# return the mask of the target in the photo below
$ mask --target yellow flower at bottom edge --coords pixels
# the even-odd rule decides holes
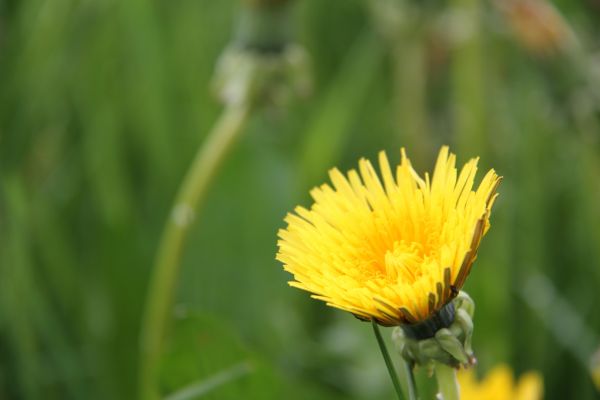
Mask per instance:
[[[454,298],[463,285],[474,261],[481,238],[488,231],[490,212],[495,199],[500,178],[492,169],[487,173],[475,191],[473,188],[478,159],[470,159],[458,174],[456,167],[456,155],[449,153],[448,147],[441,147],[432,178],[427,173],[423,179],[415,172],[403,149],[400,164],[393,173],[384,151],[379,154],[380,177],[367,159],[360,159],[358,171],[352,169],[345,177],[337,168],[329,171],[333,186],[325,184],[310,191],[315,202],[310,209],[299,207],[286,217],[287,228],[279,231],[279,252],[276,257],[294,277],[290,285],[313,293],[312,297],[324,301],[329,305],[347,311],[364,320],[372,320],[386,326],[416,323],[425,320]]]
[[[541,400],[543,396],[543,385],[541,376],[537,373],[533,372],[529,372],[521,376],[517,384],[514,381],[512,369],[505,365],[501,365],[494,368],[482,381],[478,382],[475,377],[472,369],[468,370],[463,370],[458,373],[461,400]]]

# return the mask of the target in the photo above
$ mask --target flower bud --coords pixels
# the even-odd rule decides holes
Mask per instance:
[[[243,1],[234,38],[222,54],[217,65],[213,85],[218,97],[225,104],[256,103],[280,106],[286,104],[291,98],[308,94],[311,90],[311,77],[308,56],[304,49],[292,41],[290,1],[279,0],[261,1],[256,0],[252,1]]]

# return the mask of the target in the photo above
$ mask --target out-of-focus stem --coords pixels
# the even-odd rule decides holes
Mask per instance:
[[[235,42],[243,48],[270,53],[281,51],[285,46],[289,44],[292,36],[293,27],[291,15],[291,0],[247,1],[242,2],[236,33]]]
[[[456,138],[456,142],[459,153],[467,155],[478,154],[482,156],[486,147],[485,132],[485,87],[483,47],[481,5],[480,0],[454,0],[450,3],[462,17],[460,20],[464,26],[456,27],[464,30],[463,37],[458,38],[454,49],[452,70],[453,90],[453,100]]]
[[[158,387],[159,363],[163,348],[163,341],[168,327],[174,292],[179,274],[181,254],[188,230],[195,218],[196,213],[206,196],[209,187],[224,158],[232,148],[235,141],[240,135],[249,115],[249,108],[244,104],[227,106],[203,145],[199,149],[181,185],[162,235],[149,285],[142,323],[139,373],[140,399],[153,400],[159,397]]]
[[[434,362],[435,373],[438,384],[438,389],[442,400],[460,400],[459,388],[456,376],[456,372],[454,368],[438,362]]]
[[[392,66],[394,106],[395,110],[393,124],[398,132],[398,137],[403,146],[410,148],[415,160],[419,163],[426,161],[430,146],[428,134],[427,85],[428,80],[426,39],[427,35],[427,8],[410,2],[401,2],[390,0],[368,0],[368,5],[375,27],[387,44],[391,56]]]
[[[399,39],[393,51],[395,94],[398,113],[397,125],[399,126],[400,134],[405,144],[420,162],[427,160],[427,150],[430,146],[427,131],[427,107],[426,103],[427,69],[425,63],[425,50],[420,32],[405,32]]]
[[[242,4],[253,7],[274,7],[284,5],[292,2],[294,0],[241,0]]]
[[[418,399],[415,379],[414,374],[414,369],[412,363],[404,359],[404,365],[406,370],[408,394],[409,400],[416,400]]]

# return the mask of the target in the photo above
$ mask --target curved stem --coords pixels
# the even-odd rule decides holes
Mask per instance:
[[[456,377],[456,372],[454,368],[438,362],[434,362],[435,371],[438,384],[438,389],[442,400],[458,400],[460,399],[458,383]]]
[[[399,400],[403,399],[402,391],[395,368],[388,352],[384,341],[381,335],[378,324],[374,321],[372,321],[372,327],[383,357],[390,376],[392,380],[395,390]]]
[[[149,284],[140,335],[139,394],[141,399],[155,399],[159,397],[157,385],[160,357],[163,350],[163,341],[170,317],[173,295],[180,269],[180,259],[187,232],[193,221],[197,210],[206,196],[207,190],[223,160],[242,131],[249,114],[248,106],[242,105],[230,105],[225,109],[204,143],[199,149],[180,187],[162,234]]]

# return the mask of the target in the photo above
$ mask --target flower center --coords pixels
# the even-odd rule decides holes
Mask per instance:
[[[422,275],[424,266],[430,258],[431,254],[423,248],[422,243],[414,242],[399,241],[394,243],[393,249],[387,251],[384,258],[386,276],[390,280],[395,282],[400,280],[406,283],[413,283]]]

